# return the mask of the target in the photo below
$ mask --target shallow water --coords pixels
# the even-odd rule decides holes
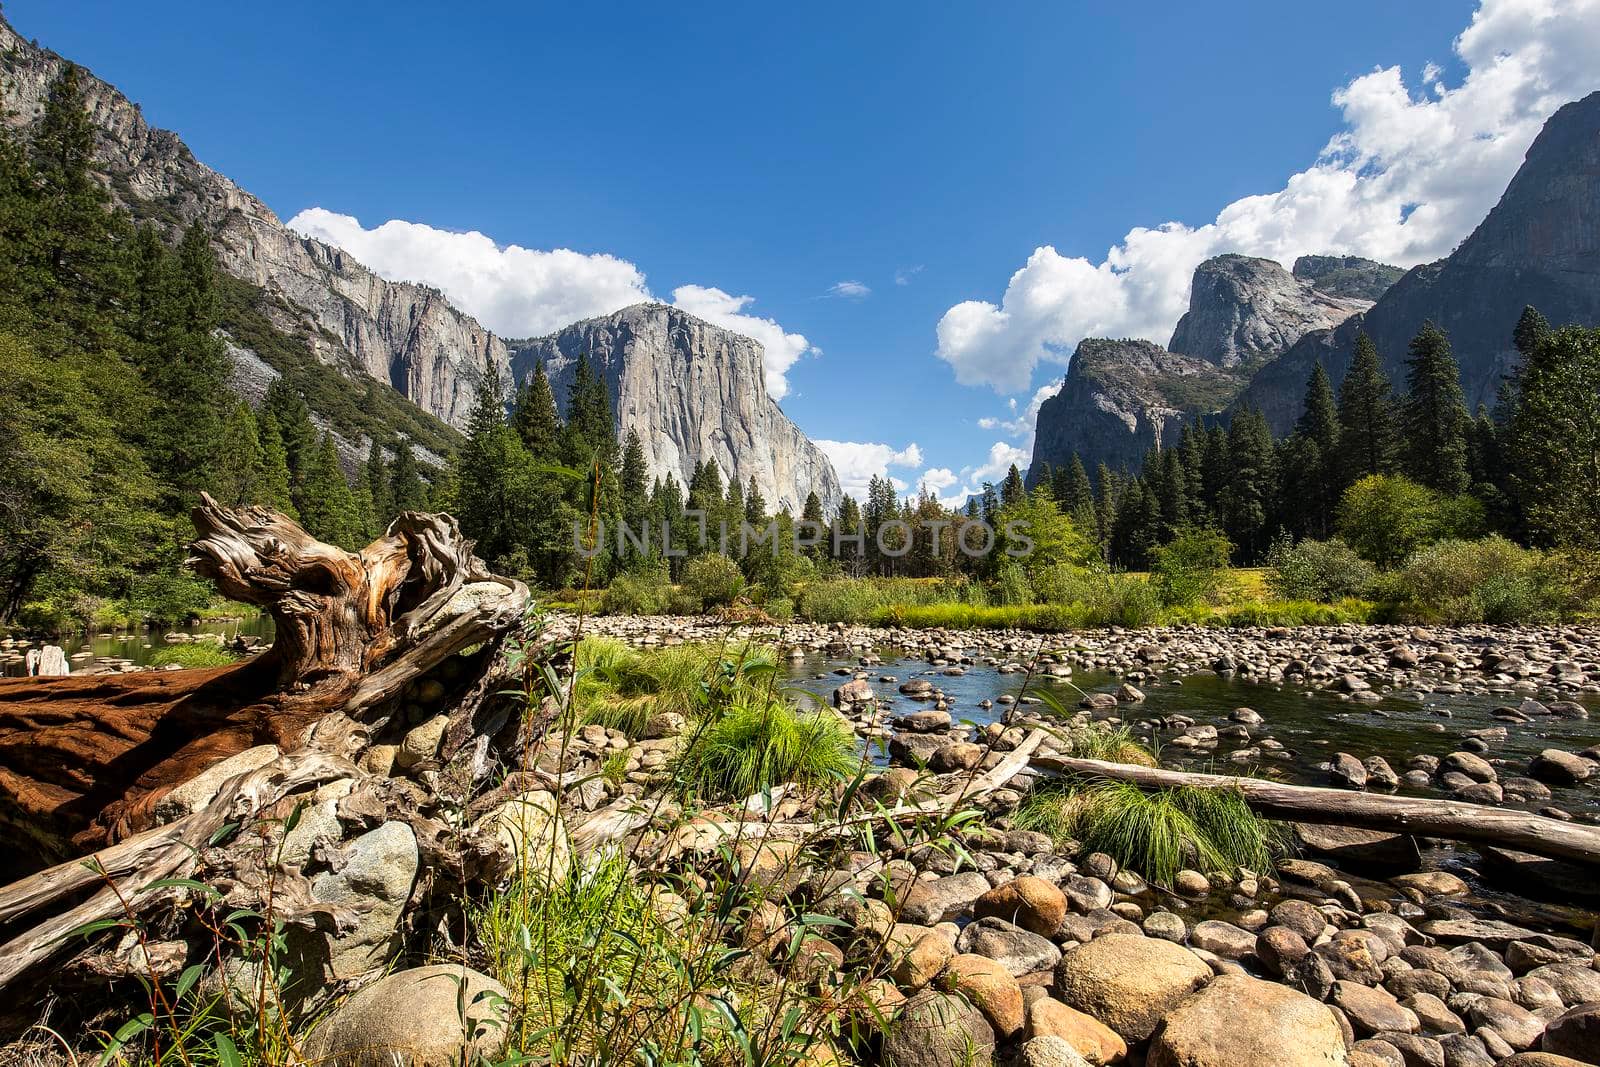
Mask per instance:
[[[1384,692],[1380,704],[1351,702],[1332,693],[1278,683],[1254,682],[1207,671],[1180,677],[1152,676],[1137,682],[1147,699],[1116,709],[1129,726],[1178,714],[1224,728],[1233,709],[1248,706],[1265,720],[1250,729],[1253,738],[1271,737],[1284,744],[1288,758],[1257,763],[1257,773],[1300,784],[1328,785],[1325,763],[1335,752],[1384,757],[1402,774],[1411,755],[1442,756],[1458,749],[1469,730],[1505,725],[1510,736],[1483,753],[1507,777],[1525,774],[1529,758],[1546,747],[1577,751],[1600,742],[1600,696],[1585,694],[1577,699],[1592,711],[1589,720],[1543,716],[1528,724],[1503,723],[1493,718],[1494,708],[1519,705],[1525,694]],[[895,684],[877,682],[878,676],[924,677],[946,693],[952,718],[982,726],[1004,718],[1008,708],[1000,704],[984,709],[979,701],[1046,689],[1072,711],[1084,692],[1113,692],[1124,679],[1104,672],[1075,672],[1070,680],[1002,673],[987,665],[967,665],[963,676],[947,676],[919,656],[911,658],[898,649],[878,649],[882,666],[859,667],[854,657],[835,659],[814,653],[789,665],[790,684],[827,699],[848,677],[830,673],[843,665],[864,672],[879,694],[903,710],[923,706],[897,693]],[[1226,760],[1227,754],[1251,742],[1222,740],[1213,748],[1179,749],[1158,743],[1171,734],[1152,733],[1162,764],[1178,768],[1237,773],[1243,765]],[[1580,817],[1600,819],[1600,790],[1588,785],[1553,789],[1552,799],[1527,806],[1554,804]],[[1437,790],[1405,790],[1420,795],[1442,796]]]
[[[1265,721],[1249,728],[1253,739],[1273,737],[1285,746],[1286,759],[1239,765],[1227,759],[1227,754],[1252,742],[1221,739],[1213,748],[1181,749],[1159,743],[1173,734],[1150,728],[1140,733],[1165,767],[1264,776],[1299,784],[1328,786],[1326,761],[1339,750],[1360,757],[1382,755],[1402,775],[1412,754],[1444,755],[1459,749],[1469,730],[1505,725],[1509,737],[1483,753],[1505,778],[1525,774],[1529,757],[1548,746],[1577,751],[1600,742],[1600,695],[1586,694],[1577,699],[1596,716],[1586,720],[1543,717],[1522,725],[1493,719],[1494,708],[1519,704],[1526,694],[1385,692],[1379,704],[1353,702],[1327,692],[1290,685],[1249,681],[1208,672],[1175,676],[1151,676],[1136,683],[1147,699],[1112,711],[1130,726],[1178,714],[1223,728],[1234,708],[1250,707]],[[862,668],[854,656],[836,658],[813,652],[789,664],[789,684],[829,701],[833,689],[849,678],[832,672],[843,666],[865,673],[875,690],[898,712],[929,706],[898,694],[896,686],[912,677],[925,677],[947,695],[951,717],[980,727],[1005,718],[1007,705],[979,706],[982,700],[1049,689],[1070,712],[1085,692],[1113,692],[1124,679],[1106,672],[1077,671],[1069,681],[1000,671],[985,665],[964,665],[965,674],[949,677],[923,659],[893,648],[878,648],[882,664]],[[1558,888],[1533,886],[1520,872],[1491,868],[1473,848],[1440,842],[1423,852],[1421,868],[1450,870],[1468,880],[1470,893],[1450,903],[1471,913],[1587,938],[1598,922],[1594,901],[1577,901]],[[1581,819],[1600,822],[1600,790],[1591,783],[1569,788],[1552,787],[1551,799],[1523,805],[1508,799],[1505,807],[1555,805]],[[1195,919],[1235,917],[1218,900],[1198,905],[1164,896],[1162,903]],[[1445,799],[1443,790],[1402,788],[1398,791]],[[1349,877],[1360,885],[1365,874],[1381,878],[1381,872],[1351,868]],[[1381,886],[1377,895],[1394,898],[1392,887]],[[879,676],[894,676],[896,683],[879,683]],[[1538,700],[1558,699],[1555,693],[1541,693]],[[1027,710],[1047,715],[1045,704]]]
[[[66,651],[73,674],[146,665],[157,650],[169,644],[192,643],[193,638],[202,635],[218,635],[227,643],[240,636],[269,645],[273,638],[273,622],[269,615],[257,614],[246,618],[204,622],[184,627],[149,630],[91,632],[63,635],[48,639],[16,639],[11,648],[0,646],[0,676],[18,676],[23,674],[26,649],[57,643]],[[183,634],[183,641],[169,639],[168,634]]]

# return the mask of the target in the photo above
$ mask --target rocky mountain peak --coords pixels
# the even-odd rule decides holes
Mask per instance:
[[[668,305],[642,302],[609,315],[578,322],[546,337],[509,342],[513,374],[520,383],[542,361],[559,404],[564,405],[578,356],[585,356],[608,383],[620,427],[639,433],[652,477],[670,473],[686,486],[697,465],[713,458],[726,478],[745,484],[753,477],[773,510],[786,507],[798,516],[808,493],[815,491],[829,513],[843,497],[840,483],[827,456],[799,430],[767,394],[761,344]]]
[[[1370,306],[1369,300],[1326,293],[1309,279],[1295,276],[1272,260],[1227,253],[1205,261],[1194,271],[1189,309],[1179,321],[1167,348],[1227,368],[1259,363],[1283,352],[1304,334],[1333,325]]]

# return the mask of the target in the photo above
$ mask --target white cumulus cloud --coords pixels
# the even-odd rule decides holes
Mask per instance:
[[[888,477],[898,493],[908,489],[908,482],[889,473],[891,468],[916,468],[923,463],[921,448],[914,442],[898,449],[886,443],[832,441],[819,439],[814,442],[830,459],[840,479],[844,491],[859,501],[864,499],[869,482],[873,476]]]
[[[547,334],[579,320],[609,314],[629,305],[655,300],[639,267],[611,254],[503,246],[479,231],[456,232],[398,219],[367,228],[355,217],[315,207],[300,212],[286,223],[291,230],[344,250],[385,279],[423,283],[440,289],[452,303],[503,337],[523,337]],[[767,392],[776,400],[788,394],[787,370],[803,355],[819,351],[803,336],[785,330],[774,320],[744,313],[754,297],[733,295],[716,288],[685,284],[673,291],[674,304],[691,313],[763,344]]]
[[[1179,222],[1134,228],[1097,263],[1042,244],[1010,278],[999,303],[971,299],[949,308],[937,326],[937,352],[963,384],[989,386],[1003,394],[1026,390],[1040,362],[1063,364],[1084,336],[1142,337],[1164,344],[1186,306],[1190,277],[1200,261],[1225,251],[1290,262],[1305,253],[1357,254],[1407,267],[1444,256],[1480,221],[1501,194],[1542,124],[1560,106],[1600,87],[1600,0],[1484,0],[1453,46],[1467,73],[1457,86],[1446,86],[1437,63],[1423,68],[1423,87],[1413,93],[1398,67],[1381,68],[1356,78],[1331,95],[1344,123],[1315,161],[1275,191],[1240,199],[1224,207],[1213,221],[1195,227]]]

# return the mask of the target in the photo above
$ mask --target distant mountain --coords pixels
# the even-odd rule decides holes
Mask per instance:
[[[1198,413],[1219,411],[1235,396],[1245,380],[1242,374],[1201,359],[1168,351],[1149,341],[1088,338],[1073,353],[1061,392],[1043,402],[1038,413],[1034,451],[1026,480],[1031,487],[1045,477],[1048,466],[1066,464],[1076,452],[1091,472],[1099,462],[1113,469],[1136,469],[1148,448],[1174,440],[1183,423]]]
[[[223,322],[230,337],[236,390],[257,399],[276,375],[287,375],[306,397],[317,423],[334,432],[347,468],[364,458],[369,437],[391,443],[398,434],[419,444],[426,461],[455,448],[467,423],[486,361],[509,373],[513,354],[505,342],[430,286],[383,279],[339,248],[291,232],[262,202],[198,160],[176,134],[150,127],[138,107],[110,84],[86,76],[86,95],[97,130],[96,163],[115,200],[140,220],[158,222],[174,233],[198,219],[213,227],[218,262],[226,273]],[[634,427],[663,462],[651,472],[658,475],[715,454],[728,475],[725,457],[748,440],[769,445],[760,458],[741,458],[739,470],[775,487],[770,500],[802,500],[811,489],[837,497],[837,479],[827,460],[779,411],[745,363],[751,350],[760,368],[760,345],[679,314],[680,334],[718,339],[716,345],[687,354],[706,377],[737,384],[735,389],[698,391],[692,402],[713,405],[692,422],[648,419],[650,409],[682,409],[678,377],[634,369],[624,380],[660,391],[652,398],[630,391],[631,411],[619,411],[620,428]],[[42,113],[48,89],[66,61],[23,38],[0,16],[0,103],[8,123],[25,134]],[[699,435],[701,424],[717,424],[723,436]],[[629,350],[646,359],[662,353],[647,346]]]
[[[1261,407],[1276,432],[1284,432],[1297,418],[1312,365],[1320,360],[1336,385],[1346,373],[1358,331],[1370,335],[1397,390],[1404,388],[1407,345],[1425,321],[1431,320],[1449,335],[1469,405],[1492,405],[1501,383],[1516,361],[1511,334],[1523,306],[1535,305],[1552,324],[1600,322],[1600,95],[1599,91],[1561,108],[1548,120],[1498,204],[1470,236],[1447,258],[1409,270],[1368,311],[1332,329],[1310,333],[1257,374],[1239,401]]]
[[[761,345],[664,304],[639,304],[604,317],[579,322],[544,338],[508,342],[514,375],[521,381],[543,360],[559,403],[564,407],[577,357],[585,354],[607,382],[621,425],[638,431],[651,469],[657,473],[672,472],[684,486],[707,457],[715,460],[725,476],[746,485],[753,476],[771,510],[787,507],[798,517],[809,492],[815,491],[829,514],[843,497],[839,480],[827,456],[796,427],[767,394]]]
[[[1371,301],[1357,297],[1330,295],[1316,278],[1292,274],[1273,260],[1226,254],[1205,261],[1194,271],[1189,309],[1179,321],[1167,346],[1170,351],[1198,358],[1223,368],[1257,365],[1282,353],[1308,332],[1329,327],[1371,306]]]
[[[1190,304],[1166,349],[1146,340],[1085,339],[1073,353],[1061,392],[1040,406],[1028,483],[1035,484],[1050,466],[1066,464],[1076,452],[1091,472],[1098,463],[1136,470],[1148,448],[1172,439],[1184,422],[1224,411],[1250,382],[1251,375],[1311,331],[1325,329],[1372,305],[1357,293],[1376,291],[1386,273],[1398,277],[1400,270],[1367,261],[1334,257],[1302,257],[1303,272],[1295,275],[1273,260],[1226,254],[1202,262],[1193,275]]]

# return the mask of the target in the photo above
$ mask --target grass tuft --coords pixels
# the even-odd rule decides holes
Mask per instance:
[[[829,711],[801,712],[777,698],[758,698],[729,705],[686,744],[673,763],[674,778],[683,788],[707,797],[742,799],[780,783],[794,783],[804,788],[818,787],[850,776],[858,766],[853,733],[844,721]]]

